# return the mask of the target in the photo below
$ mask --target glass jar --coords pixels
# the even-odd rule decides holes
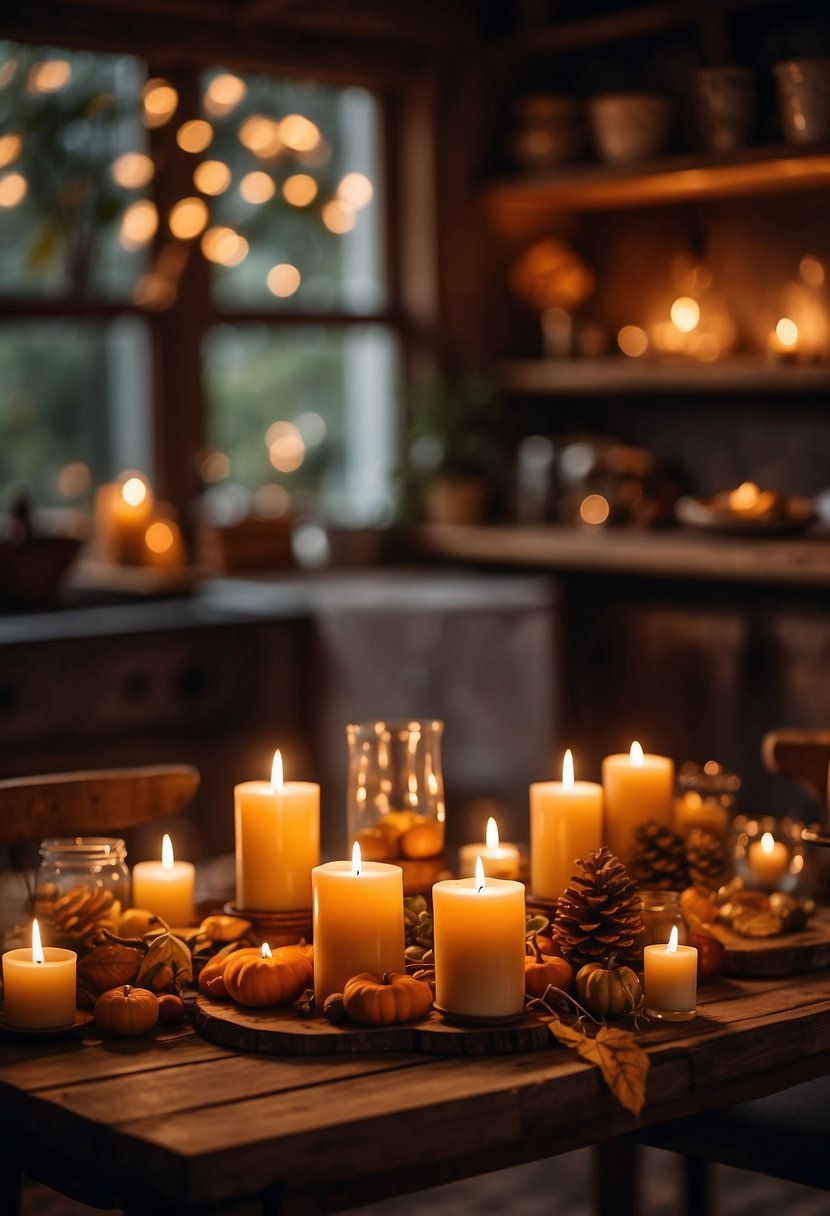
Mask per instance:
[[[105,928],[115,932],[122,911],[130,904],[130,874],[125,862],[126,848],[123,839],[100,837],[47,838],[40,845],[41,862],[37,873],[34,907],[44,941],[51,945],[61,945],[76,949],[90,946]]]
[[[802,841],[803,822],[787,817],[778,819],[772,816],[749,817],[743,814],[734,820],[731,848],[735,874],[741,878],[747,888],[771,893],[777,891],[793,894],[803,892],[808,876],[809,853]]]
[[[685,762],[679,769],[677,780],[677,794],[675,810],[676,826],[681,835],[688,837],[694,828],[700,828],[724,842],[728,837],[736,800],[741,784],[740,776],[729,772],[718,762],[710,760],[701,766],[691,761]]]
[[[379,720],[348,725],[346,729],[349,751],[347,798],[347,817],[349,842],[358,841],[364,861],[414,861],[441,857],[444,845],[445,807],[441,755],[443,722],[436,720],[385,721]]]
[[[675,891],[643,890],[639,893],[641,897],[641,912],[643,927],[637,941],[638,953],[642,964],[642,950],[647,945],[668,943],[672,928],[676,927],[678,932],[678,943],[684,945],[688,944],[689,936],[689,927],[683,915],[680,903],[680,893]]]

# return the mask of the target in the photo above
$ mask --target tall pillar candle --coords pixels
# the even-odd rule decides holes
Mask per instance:
[[[531,784],[530,789],[531,890],[536,899],[556,900],[565,890],[574,871],[574,862],[599,848],[602,842],[603,822],[603,793],[601,785],[591,782],[574,780],[572,753],[567,749],[563,763],[563,777],[561,782],[543,782]]]
[[[74,951],[50,947],[42,948],[37,920],[32,925],[32,947],[8,951],[1,957],[4,989],[4,1018],[8,1026],[24,1030],[41,1030],[60,1029],[74,1024],[76,1010],[76,955]]]
[[[673,828],[674,816],[674,762],[668,757],[644,753],[640,744],[634,741],[629,754],[616,754],[605,757],[602,763],[605,815],[605,843],[617,857],[625,863],[630,860],[633,850],[634,829],[650,819]]]
[[[162,844],[162,858],[160,862],[148,861],[137,863],[132,869],[132,901],[134,906],[151,912],[171,926],[187,926],[192,922],[194,915],[195,868],[191,862],[175,860],[170,836],[165,833]]]
[[[270,781],[251,781],[237,785],[234,790],[235,816],[236,904],[242,910],[280,912],[307,909],[312,906],[311,870],[320,862],[320,786],[315,783],[283,780],[281,754],[276,752]]]
[[[486,878],[480,861],[477,876],[465,879],[441,881],[433,886],[434,944],[437,1006],[448,1014],[466,1018],[509,1018],[518,1015],[524,1009],[525,953],[525,904],[523,884],[515,881]]]
[[[362,972],[369,972],[380,977],[386,972],[403,972],[405,967],[405,947],[403,901],[403,873],[400,867],[386,863],[362,862],[359,847],[356,843],[351,861],[334,861],[319,865],[312,870],[315,999],[319,1011],[328,995],[342,991],[347,980]]]

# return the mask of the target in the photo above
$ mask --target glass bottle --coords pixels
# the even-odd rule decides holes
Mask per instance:
[[[37,874],[34,907],[45,942],[52,945],[64,945],[74,948],[91,944],[104,926],[115,932],[120,914],[130,903],[130,875],[126,863],[126,847],[123,839],[102,837],[47,838],[40,845],[41,860]]]

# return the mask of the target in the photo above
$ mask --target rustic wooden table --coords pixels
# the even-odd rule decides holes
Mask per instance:
[[[597,1071],[561,1047],[513,1056],[455,1057],[380,1054],[350,1057],[276,1058],[237,1054],[209,1045],[187,1027],[136,1040],[100,1039],[94,1032],[81,1041],[36,1045],[3,1044],[0,1048],[0,1132],[8,1189],[15,1166],[76,1198],[137,1213],[224,1212],[247,1200],[246,1211],[313,1213],[332,1211],[608,1140],[639,1126],[610,1096]],[[780,980],[720,980],[703,988],[698,1018],[680,1026],[652,1024],[641,1036],[652,1060],[644,1125],[770,1093],[830,1070],[830,973]],[[9,1189],[0,1198],[2,1211],[11,1211]]]

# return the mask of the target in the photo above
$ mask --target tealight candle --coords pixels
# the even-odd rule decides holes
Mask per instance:
[[[76,1009],[76,952],[53,947],[42,948],[37,919],[32,924],[32,949],[17,949],[6,952],[2,958],[2,966],[4,989],[4,1019],[9,1026],[25,1030],[40,1030],[61,1029],[74,1024]]]
[[[759,884],[768,889],[775,889],[784,877],[788,874],[790,862],[790,853],[785,843],[774,839],[771,833],[765,831],[760,840],[750,844],[748,851],[748,863],[753,876]]]
[[[325,999],[334,992],[342,992],[347,979],[362,972],[370,972],[380,978],[386,972],[404,972],[405,962],[404,950],[403,873],[401,867],[385,863],[362,861],[359,845],[355,842],[351,861],[335,861],[316,866],[312,871],[315,1000],[318,1010],[322,1010]]]
[[[667,944],[652,944],[644,947],[644,972],[646,1014],[661,1020],[680,1021],[690,1020],[695,1016],[697,991],[697,948],[678,944],[678,929],[674,925]]]
[[[132,901],[134,906],[152,912],[171,926],[187,926],[192,922],[194,914],[194,902],[195,868],[191,863],[184,861],[175,861],[171,837],[165,833],[162,844],[162,858],[160,862],[148,861],[137,863],[132,869]]]
[[[524,1009],[525,904],[523,884],[515,881],[485,878],[482,860],[477,860],[476,877],[438,882],[433,887],[436,1005],[450,1015],[468,1018],[513,1018]]]
[[[487,822],[485,836],[485,843],[475,843],[462,846],[459,852],[459,877],[474,877],[476,861],[480,855],[486,876],[507,879],[514,879],[518,877],[520,866],[520,857],[518,848],[514,843],[500,843],[498,827],[494,818],[490,817]]]
[[[605,808],[605,843],[617,857],[625,863],[631,857],[635,827],[649,820],[655,820],[669,827],[673,827],[674,793],[674,763],[670,758],[658,755],[645,754],[639,742],[633,741],[629,754],[616,754],[605,757],[602,763],[602,778]]]
[[[564,755],[562,782],[541,782],[530,785],[531,891],[536,898],[556,900],[565,890],[574,871],[574,862],[599,848],[602,842],[603,791],[601,785],[585,781],[575,782],[572,753],[568,748]]]
[[[277,750],[274,757],[270,782],[252,781],[237,785],[234,790],[235,816],[236,903],[240,909],[258,911],[290,911],[310,908],[312,903],[312,870],[320,862],[320,787],[316,782],[284,781],[281,753]]]

